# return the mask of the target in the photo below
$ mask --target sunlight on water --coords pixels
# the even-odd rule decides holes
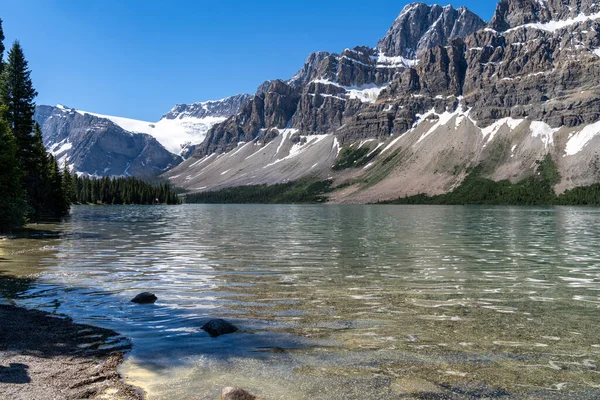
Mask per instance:
[[[60,235],[40,233],[35,239],[0,240],[0,273],[31,277],[0,287],[2,296],[21,305],[67,314],[77,321],[114,329],[133,340],[134,349],[121,370],[130,380],[148,391],[150,399],[214,399],[224,386],[241,386],[268,399],[401,398],[426,394],[432,398],[507,397],[524,398],[598,398],[600,394],[600,336],[597,329],[600,318],[600,209],[576,208],[376,206],[217,206],[115,207],[75,207],[69,222],[36,228],[59,231]],[[226,318],[241,328],[242,332],[213,339],[199,328],[213,317]],[[138,293],[150,289],[160,298],[154,306],[140,306],[128,301]]]

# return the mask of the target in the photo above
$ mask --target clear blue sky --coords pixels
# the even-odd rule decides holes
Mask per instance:
[[[152,121],[156,121],[176,103],[187,103],[220,98],[239,93],[253,93],[258,85],[267,79],[290,78],[302,65],[309,53],[322,50],[334,52],[359,45],[375,46],[408,1],[374,0],[255,0],[142,0],[1,0],[0,17],[4,20],[5,44],[7,49],[16,38],[20,40],[31,68],[34,84],[39,93],[36,103],[54,105],[58,103],[89,111]],[[493,15],[495,0],[465,0],[449,2],[456,7],[465,5],[488,21]]]

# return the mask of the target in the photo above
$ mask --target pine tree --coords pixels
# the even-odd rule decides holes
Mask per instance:
[[[48,154],[44,145],[43,140],[41,128],[39,124],[35,121],[33,128],[33,136],[31,140],[31,150],[32,160],[31,171],[32,175],[39,176],[43,175],[45,170],[47,169],[48,159]]]
[[[0,231],[8,231],[25,224],[28,207],[25,198],[25,194],[21,185],[21,175],[17,161],[17,152],[16,141],[6,121],[0,119]]]
[[[65,202],[62,208],[69,208],[70,204],[76,201],[74,188],[73,181],[73,177],[65,161],[62,176],[62,189],[64,194]]]
[[[54,157],[48,154],[43,143],[43,138],[41,128],[33,119],[35,108],[34,100],[37,95],[32,83],[27,61],[24,56],[23,49],[16,40],[8,55],[8,61],[5,65],[0,76],[0,102],[6,106],[0,116],[8,122],[15,139],[17,151],[17,164],[22,172],[22,185],[26,192],[26,197],[32,211],[31,216],[37,219],[43,217],[59,217],[67,213],[70,205],[70,198],[65,195],[62,176]]]
[[[3,31],[2,23],[3,23],[2,19],[0,19],[0,73],[2,72],[3,66],[4,65],[3,56],[5,49],[5,47],[3,43],[5,38]]]
[[[37,93],[33,87],[30,75],[31,74],[21,46],[16,40],[8,54],[8,59],[3,71],[0,87],[0,101],[4,104],[8,106],[3,116],[9,124],[16,139],[19,164],[26,176],[30,175],[34,162],[33,138],[31,134],[33,127],[33,117],[35,110],[35,104],[34,100],[37,95]]]
[[[48,201],[44,202],[43,205],[44,212],[48,215],[54,217],[61,217],[67,213],[70,205],[67,201],[63,188],[63,179],[55,157],[50,154],[48,165],[48,174],[47,176],[50,196],[48,197]]]
[[[15,138],[11,131],[8,123],[4,120],[0,119],[0,231],[8,231],[25,224],[28,208],[25,198],[25,193],[22,188],[22,176],[19,167],[17,156],[18,149]],[[2,21],[0,18],[0,79],[4,68],[3,56],[5,48],[3,42],[5,37],[4,36],[2,25]],[[4,105],[0,105],[0,116],[8,113],[8,107]]]

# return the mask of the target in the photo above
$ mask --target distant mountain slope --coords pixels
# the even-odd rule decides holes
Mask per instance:
[[[491,21],[487,24],[463,7],[458,9],[415,3],[406,6],[376,48],[360,47],[345,50],[340,54],[321,52],[311,54],[304,65],[292,79],[267,81],[237,115],[210,129],[205,140],[190,159],[165,174],[175,183],[191,191],[201,191],[246,184],[277,183],[310,175],[322,178],[332,178],[345,188],[332,195],[336,202],[368,202],[421,193],[436,194],[446,192],[459,185],[471,167],[482,164],[485,176],[495,180],[516,180],[535,175],[540,161],[550,154],[562,178],[555,188],[559,192],[572,187],[600,183],[600,2],[593,0],[501,0]],[[331,168],[344,159],[357,160],[350,168]]]
[[[34,118],[41,125],[45,144],[62,162],[66,161],[77,172],[93,175],[155,175],[181,162],[181,155],[186,156],[193,147],[188,146],[202,142],[208,129],[237,112],[242,105],[250,99],[250,95],[238,95],[221,100],[196,103],[190,105],[178,104],[156,123],[106,115],[74,109],[60,105],[56,106],[38,106]]]
[[[245,103],[252,97],[244,94],[220,100],[195,103],[190,105],[178,104],[157,122],[151,122],[112,116],[77,110],[81,114],[85,113],[110,120],[125,130],[131,132],[149,134],[158,140],[166,149],[175,154],[180,154],[187,146],[201,143],[204,139],[208,130],[216,124],[224,121],[229,117],[236,114]]]
[[[155,138],[146,134],[134,134],[125,130],[110,120],[86,113],[82,113],[61,105],[55,107],[47,106],[37,106],[34,118],[41,125],[44,138],[44,145],[58,158],[61,168],[65,163],[75,172],[82,174],[102,176],[107,175],[123,175],[142,176],[155,175],[180,163],[182,159],[166,150]]]

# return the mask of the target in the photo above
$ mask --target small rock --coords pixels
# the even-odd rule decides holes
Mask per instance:
[[[156,295],[150,292],[143,292],[134,297],[131,301],[132,302],[140,304],[151,304],[155,303],[157,299]]]
[[[445,392],[443,388],[431,382],[415,377],[396,379],[391,385],[392,392],[402,395],[421,395],[428,394],[434,396],[440,395]]]
[[[221,395],[221,400],[255,400],[259,398],[253,395],[246,391],[240,388],[228,387],[222,390]]]
[[[202,329],[208,333],[213,337],[216,337],[221,335],[233,333],[239,330],[238,328],[232,324],[222,319],[213,319],[204,324],[201,329]]]

